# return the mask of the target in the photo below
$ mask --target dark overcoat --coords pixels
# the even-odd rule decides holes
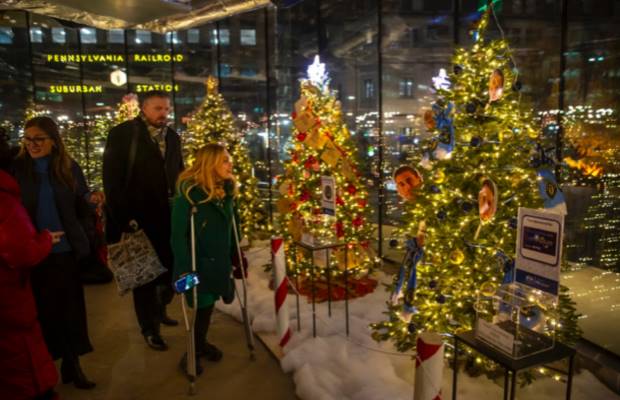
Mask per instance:
[[[141,116],[111,128],[105,147],[103,163],[103,181],[107,204],[106,236],[108,243],[114,243],[120,240],[122,232],[127,230],[129,221],[135,220],[144,231],[153,245],[163,265],[168,269],[172,269],[172,252],[170,246],[170,206],[169,199],[173,194],[176,180],[183,167],[180,139],[171,128],[167,128],[165,138],[166,146],[165,157],[161,154],[158,144],[153,141]],[[135,160],[131,172],[128,171],[129,157],[131,142],[135,134],[137,142]]]

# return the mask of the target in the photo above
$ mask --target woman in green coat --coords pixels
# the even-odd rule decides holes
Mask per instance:
[[[197,369],[198,374],[202,369],[198,362],[200,356],[204,356],[209,361],[219,361],[222,357],[222,352],[207,341],[207,335],[214,304],[220,297],[231,299],[234,295],[234,287],[231,279],[232,255],[236,245],[233,230],[234,201],[236,194],[236,180],[232,173],[232,160],[225,147],[219,144],[208,144],[196,152],[196,161],[179,175],[177,187],[177,194],[173,201],[171,242],[174,256],[174,281],[183,274],[191,271],[191,259],[190,220],[192,208],[196,207],[195,219],[196,265],[199,278],[195,334]],[[192,293],[187,291],[188,304],[192,304]],[[185,355],[181,362],[184,370],[187,363]]]

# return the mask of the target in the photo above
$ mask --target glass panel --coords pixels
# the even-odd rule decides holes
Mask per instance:
[[[569,213],[566,220],[567,259],[579,268],[574,271],[571,288],[574,292],[579,311],[585,314],[580,320],[585,338],[615,353],[620,355],[620,342],[617,337],[618,326],[608,317],[619,297],[613,293],[617,285],[616,279],[609,271],[620,272],[620,122],[618,117],[620,100],[620,32],[618,28],[620,21],[620,2],[601,2],[590,0],[569,0],[566,63],[564,74],[566,107],[564,111],[564,156],[572,158],[574,167],[564,171],[564,191],[567,197]]]
[[[13,139],[17,138],[23,125],[24,112],[28,101],[33,98],[30,64],[30,55],[28,49],[28,32],[25,13],[16,11],[5,11],[0,19],[0,73],[3,78],[0,82],[0,127],[6,130]]]
[[[187,42],[190,43],[194,44],[199,43],[200,39],[200,29],[189,29],[187,32]]]
[[[52,31],[52,41],[55,43],[64,44],[66,41],[66,33],[64,29],[65,28],[52,28],[51,33]]]
[[[12,28],[8,27],[0,27],[0,44],[11,44],[13,43],[14,35]]]
[[[377,3],[361,0],[339,1],[321,2],[320,17],[323,25],[318,31],[322,62],[326,63],[331,80],[330,87],[337,92],[337,98],[341,101],[343,118],[357,147],[357,151],[355,155],[362,178],[367,187],[369,204],[374,213],[370,217],[369,221],[375,228],[378,222],[379,192],[378,167],[380,139],[377,127],[379,79],[378,72],[377,31],[378,11],[376,7]],[[376,239],[378,235],[373,229],[372,238]],[[313,55],[309,52],[305,52],[309,56]],[[372,245],[376,248],[377,242]]]
[[[152,37],[151,32],[142,30],[136,30],[135,33],[134,43],[137,44],[150,44],[152,39]]]
[[[34,27],[30,29],[30,35],[32,44],[33,43],[42,43],[44,38],[43,29],[39,27]]]
[[[384,175],[385,201],[383,235],[384,239],[383,252],[389,259],[400,260],[402,256],[387,244],[395,237],[392,231],[402,223],[401,216],[403,209],[391,176],[395,168],[406,163],[409,155],[416,150],[418,141],[427,135],[422,119],[423,111],[428,108],[434,99],[433,78],[437,77],[442,69],[450,69],[453,50],[453,18],[451,1],[411,1],[398,4],[385,4],[383,14],[384,31],[383,36],[383,103],[384,123],[383,127],[384,141]]]
[[[176,93],[175,100],[175,108],[178,115],[178,122],[182,122],[202,101],[206,93],[204,83],[209,75],[217,76],[216,52],[217,48],[209,39],[209,32],[214,29],[214,24],[209,24],[178,33],[178,40],[174,45],[175,62],[174,67],[174,77],[179,89]],[[185,125],[182,123],[178,125],[180,133],[185,129]]]
[[[228,46],[230,43],[230,30],[226,28],[220,28],[219,33],[219,42],[221,46]],[[213,29],[211,32],[211,40],[212,44],[217,45],[218,43],[218,33],[217,29]]]
[[[81,28],[80,31],[80,37],[82,44],[92,44],[97,43],[97,38],[96,29],[92,28]]]
[[[120,29],[114,29],[107,31],[108,41],[108,43],[123,44],[124,44],[124,30]]]
[[[78,50],[78,30],[65,26],[55,19],[42,16],[35,14],[31,14],[31,39],[42,39],[32,42],[34,74],[36,87],[36,102],[39,107],[50,112],[55,117],[63,116],[72,121],[81,121],[82,115],[82,87],[80,79],[80,59]],[[63,29],[65,33],[65,43],[57,43],[50,40],[53,28]]]
[[[240,39],[241,45],[251,46],[255,46],[256,44],[256,30],[254,29],[241,29],[240,34]]]
[[[561,6],[562,0],[551,0],[547,1],[516,1],[510,2],[500,1],[496,2],[494,7],[496,19],[492,18],[490,22],[487,36],[492,39],[504,37],[508,40],[512,49],[515,67],[519,72],[522,96],[521,101],[524,107],[530,106],[537,112],[549,111],[558,109],[558,78],[560,63],[560,58]],[[472,37],[470,33],[473,22],[479,19],[480,11],[487,2],[476,0],[462,0],[460,21],[459,40],[465,45],[472,45]]]
[[[113,116],[118,104],[127,91],[127,63],[124,44],[124,31],[109,31],[97,29],[93,29],[88,35],[99,40],[91,40],[87,43],[82,42],[82,56],[94,58],[100,56],[93,62],[81,62],[79,67],[83,76],[83,81],[88,87],[101,88],[101,90],[83,94],[83,104],[86,114],[86,136],[83,142],[82,166],[89,182],[95,188],[101,188],[102,183],[101,172],[102,155],[105,143],[106,132],[105,125],[110,123],[109,129],[112,123],[107,121]],[[81,29],[81,38],[85,38],[86,33]]]

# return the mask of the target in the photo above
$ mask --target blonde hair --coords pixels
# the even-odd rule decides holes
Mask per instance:
[[[210,201],[216,197],[223,196],[225,193],[222,182],[217,175],[216,171],[216,167],[222,163],[227,153],[226,146],[215,143],[210,143],[199,149],[195,155],[195,160],[193,164],[185,169],[179,176],[177,182],[177,190],[185,196],[189,201],[189,191],[194,187],[199,187],[207,194],[207,198],[204,202]],[[235,176],[231,179],[234,190],[233,195],[237,196],[237,184]]]

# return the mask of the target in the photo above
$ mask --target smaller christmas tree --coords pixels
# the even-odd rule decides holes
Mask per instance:
[[[346,126],[343,122],[340,104],[329,87],[329,81],[324,64],[320,63],[317,55],[314,62],[308,69],[308,78],[301,81],[301,98],[295,103],[293,142],[289,152],[291,158],[284,163],[284,174],[278,178],[281,197],[277,203],[281,228],[288,246],[304,237],[327,243],[339,242],[347,244],[346,265],[351,274],[369,270],[377,260],[371,247],[372,227],[369,221],[368,193],[356,160],[356,147]],[[310,255],[288,251],[289,266],[293,266],[292,274],[310,275],[313,269],[318,274],[325,274],[322,264],[324,257],[316,257],[314,266]],[[342,275],[345,264],[345,255],[342,249],[333,255],[339,268],[335,275]]]
[[[211,76],[206,81],[206,96],[187,122],[187,131],[184,137],[184,142],[187,164],[191,165],[194,161],[194,155],[197,150],[209,143],[221,143],[225,144],[233,160],[233,171],[240,185],[238,203],[242,232],[245,237],[253,238],[267,231],[267,218],[262,206],[258,189],[258,184],[245,142],[242,136],[236,128],[234,118],[223,97],[218,91],[218,82],[216,78]]]

